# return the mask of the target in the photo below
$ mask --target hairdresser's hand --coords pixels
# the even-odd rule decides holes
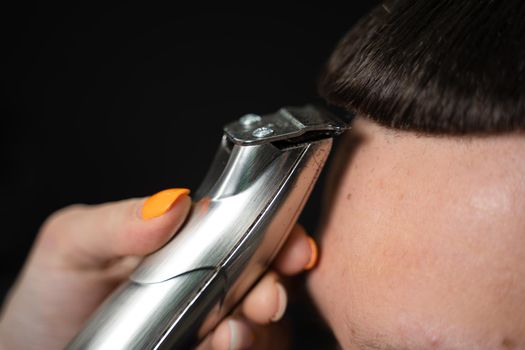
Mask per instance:
[[[156,250],[166,243],[182,224],[190,208],[191,200],[183,190],[172,190],[151,198],[144,207],[145,199],[134,199],[94,206],[76,205],[61,210],[51,216],[42,227],[23,270],[4,305],[0,321],[0,348],[11,349],[61,349],[80,329],[85,321],[108,294],[135,268],[141,257]],[[242,306],[243,313],[237,313],[237,318],[225,320],[212,335],[208,342],[214,350],[241,348],[249,343],[257,324],[266,324],[281,316],[286,305],[286,297],[275,273],[270,273],[248,296]],[[284,274],[293,274],[302,271],[310,259],[311,249],[304,231],[297,227],[279,259],[275,269]]]

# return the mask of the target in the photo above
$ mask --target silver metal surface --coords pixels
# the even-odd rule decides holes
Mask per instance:
[[[256,129],[252,132],[252,136],[259,138],[266,137],[274,133],[274,130],[269,126],[263,126]]]
[[[325,111],[310,105],[301,108],[291,107],[282,108],[275,113],[264,116],[260,118],[255,118],[253,114],[249,114],[243,117],[237,122],[233,122],[225,126],[224,130],[226,135],[235,143],[241,145],[252,145],[283,140],[288,140],[293,139],[308,133],[324,133],[331,137],[344,131],[347,127],[346,123],[333,116]]]
[[[165,246],[145,259],[126,283],[122,286],[104,303],[70,344],[68,349],[184,349],[193,347],[228,314],[264,272],[283,244],[305,203],[329,153],[332,142],[331,136],[342,131],[341,127],[334,128],[329,117],[322,117],[325,129],[320,128],[320,118],[311,119],[314,126],[306,124],[302,130],[286,131],[290,135],[285,146],[270,142],[274,134],[267,137],[266,142],[248,146],[226,131],[210,171],[197,192],[192,212],[182,230]],[[241,120],[230,126],[255,130],[258,122],[266,122],[267,116],[258,121],[255,117],[246,127]],[[305,129],[317,131],[313,140],[304,139]],[[279,126],[291,122],[288,116]],[[303,117],[293,120],[306,120],[303,112]],[[271,119],[277,121],[275,115]]]
[[[256,114],[250,114],[247,114],[240,118],[239,121],[242,125],[247,126],[253,125],[253,124],[258,122],[261,120],[261,116],[260,116]]]
[[[213,307],[203,302],[214,303],[216,298],[220,298],[224,287],[224,280],[216,271],[208,270],[200,270],[191,272],[165,282],[157,284],[140,284],[129,281],[123,285],[102,305],[83,330],[68,347],[74,349],[131,349],[186,348],[186,344],[179,342],[191,332],[192,323],[187,321],[187,315],[194,314],[204,314]],[[209,293],[216,291],[217,295],[207,294],[207,298],[200,300],[198,296],[205,290]],[[199,299],[201,303],[192,302]],[[179,326],[172,329],[174,325]],[[165,336],[170,334],[171,338]]]

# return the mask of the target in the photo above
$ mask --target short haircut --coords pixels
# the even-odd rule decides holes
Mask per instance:
[[[377,7],[368,15],[358,22],[340,42],[326,66],[319,82],[319,92],[329,103],[366,116],[383,125],[395,128],[435,134],[493,133],[525,130],[525,0],[395,0],[385,2]]]

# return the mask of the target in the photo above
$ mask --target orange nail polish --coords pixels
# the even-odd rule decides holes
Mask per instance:
[[[306,265],[304,266],[305,270],[311,270],[316,264],[318,260],[318,249],[317,245],[315,241],[312,237],[308,236],[307,238],[310,246],[311,254],[310,259]]]
[[[183,195],[187,195],[190,193],[190,189],[180,188],[174,188],[161,191],[155,194],[150,197],[145,201],[141,212],[142,218],[146,220],[154,218],[162,215],[168,211],[179,197]]]

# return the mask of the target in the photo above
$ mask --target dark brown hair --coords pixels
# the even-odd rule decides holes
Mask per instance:
[[[357,24],[341,41],[329,61],[321,77],[319,85],[320,94],[330,103],[367,116],[380,124],[395,128],[430,133],[456,134],[505,132],[525,129],[525,0],[396,0],[387,2],[377,7]]]

